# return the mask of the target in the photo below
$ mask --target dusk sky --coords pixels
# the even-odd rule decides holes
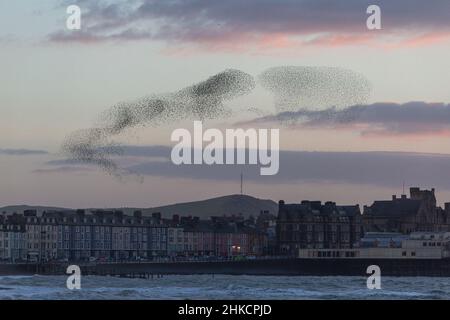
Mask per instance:
[[[49,1],[0,1],[0,205],[26,204],[74,207],[146,207],[239,193],[239,174],[244,171],[244,193],[257,197],[298,202],[303,199],[335,201],[342,204],[367,204],[402,192],[402,186],[436,187],[439,204],[450,200],[450,1],[436,0],[432,6],[420,0],[399,1],[254,0],[120,1]],[[171,132],[178,127],[192,130],[193,123],[189,120],[156,126],[135,127],[113,138],[125,146],[125,154],[116,160],[138,174],[119,179],[94,166],[69,161],[60,149],[64,139],[74,131],[95,126],[105,111],[115,104],[154,95],[175,92],[227,69],[237,69],[256,77],[270,68],[281,66],[321,66],[343,68],[364,76],[371,85],[370,96],[364,104],[348,105],[337,109],[325,104],[281,114],[277,113],[272,94],[258,85],[250,94],[226,102],[232,113],[230,117],[205,122],[205,127],[232,128],[241,125],[280,129],[280,172],[277,176],[259,177],[254,168],[226,167],[174,167],[170,162]],[[81,9],[81,30],[66,30],[67,6],[76,3]],[[376,3],[381,9],[382,30],[368,30],[366,7]],[[357,118],[347,118],[348,112],[356,112]],[[333,122],[327,115],[333,113]]]

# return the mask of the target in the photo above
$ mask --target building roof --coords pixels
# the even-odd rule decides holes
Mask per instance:
[[[368,210],[364,213],[370,216],[388,216],[392,217],[396,216],[401,217],[418,215],[417,214],[421,206],[421,200],[405,199],[392,199],[394,200],[380,201],[375,201],[371,206],[367,207]]]
[[[302,218],[304,216],[327,216],[338,215],[347,217],[356,216],[361,214],[360,210],[359,205],[337,205],[333,202],[326,202],[323,204],[319,201],[308,201],[304,200],[299,204],[287,204],[281,203],[279,209],[279,214],[278,219],[284,219],[289,220]]]

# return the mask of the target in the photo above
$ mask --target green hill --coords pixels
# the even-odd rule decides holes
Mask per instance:
[[[175,214],[182,216],[197,216],[201,218],[208,218],[211,216],[236,215],[241,214],[246,217],[251,215],[258,216],[261,210],[267,210],[273,214],[277,214],[278,207],[277,203],[271,200],[265,200],[246,195],[229,195],[205,200],[167,205],[153,208],[119,208],[127,214],[131,214],[136,210],[141,210],[144,215],[150,215],[154,212],[161,212],[163,217],[168,218]],[[6,212],[8,214],[16,212],[22,214],[24,210],[31,209],[36,209],[40,215],[44,210],[73,210],[68,208],[45,206],[19,205],[0,207],[0,213]]]
[[[163,217],[170,217],[174,214],[177,214],[181,216],[197,216],[201,218],[207,218],[211,216],[234,215],[242,214],[247,217],[251,215],[258,216],[261,210],[267,210],[273,214],[277,214],[278,208],[277,203],[271,200],[266,200],[260,199],[246,195],[230,195],[199,201],[182,203],[151,208],[143,210],[143,214],[147,215],[156,212],[161,212]]]

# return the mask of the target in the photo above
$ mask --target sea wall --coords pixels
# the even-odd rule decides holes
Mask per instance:
[[[147,277],[161,275],[178,274],[182,275],[197,274],[258,275],[301,276],[367,276],[367,267],[371,265],[378,265],[381,270],[381,274],[385,276],[450,276],[450,259],[331,259],[285,259],[250,260],[218,262],[201,262],[131,263],[98,264],[80,265],[83,275],[103,275]],[[20,265],[0,265],[0,275],[39,274],[55,274],[64,275],[68,264]]]
[[[367,276],[367,267],[371,265],[379,265],[382,275],[391,276],[450,276],[450,259],[444,259],[440,260],[432,259],[409,260],[401,259],[282,259],[268,259],[264,260],[230,261],[226,262],[188,262],[166,263],[142,263],[113,265],[103,264],[82,268],[83,271],[89,274],[109,274],[113,275],[136,274],[215,274],[241,275],[245,274],[249,275],[320,276]]]

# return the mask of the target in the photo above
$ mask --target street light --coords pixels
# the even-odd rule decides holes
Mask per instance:
[[[241,246],[237,245],[233,245],[231,246],[232,250],[232,254],[233,256],[235,252],[236,253],[239,255],[241,248]]]

